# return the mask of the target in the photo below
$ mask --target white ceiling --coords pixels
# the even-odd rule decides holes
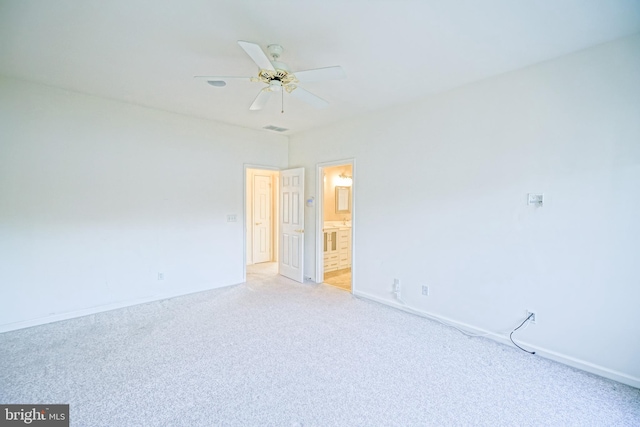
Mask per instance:
[[[640,31],[640,0],[339,0],[310,1],[220,0],[0,0],[0,74],[165,110],[256,129],[272,124],[290,129],[290,134],[450,89],[494,75],[521,68]],[[280,43],[285,49],[282,59],[293,71],[341,64],[348,76],[346,80],[310,83],[303,87],[332,103],[327,109],[317,110],[292,97],[285,97],[285,114],[280,114],[280,97],[273,97],[263,111],[248,111],[262,84],[230,80],[225,88],[213,88],[192,75],[255,75],[257,67],[235,41],[239,40],[266,44]]]

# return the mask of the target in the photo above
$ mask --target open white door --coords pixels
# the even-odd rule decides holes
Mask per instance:
[[[280,171],[280,187],[279,198],[281,205],[279,216],[280,222],[279,235],[279,273],[282,275],[302,283],[304,279],[303,273],[304,247],[304,167],[295,169]]]

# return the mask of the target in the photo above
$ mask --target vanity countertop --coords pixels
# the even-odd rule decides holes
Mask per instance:
[[[325,221],[323,226],[323,230],[347,230],[351,229],[351,221]]]

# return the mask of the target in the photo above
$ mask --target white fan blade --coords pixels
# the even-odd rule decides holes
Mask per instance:
[[[250,110],[259,110],[263,108],[266,104],[271,94],[268,87],[265,87],[265,88],[261,90],[250,107]]]
[[[243,41],[238,41],[238,43],[245,51],[258,66],[260,69],[264,69],[273,71],[275,70],[273,66],[268,58],[260,46],[254,43]]]
[[[330,67],[322,68],[300,71],[293,73],[295,75],[299,82],[303,83],[320,81],[340,79],[346,78],[346,75],[342,67],[338,66],[334,66]]]
[[[316,108],[321,109],[326,107],[330,104],[323,99],[298,86],[296,89],[291,92],[291,95],[311,105]]]

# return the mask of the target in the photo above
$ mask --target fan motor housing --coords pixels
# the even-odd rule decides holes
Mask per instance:
[[[284,87],[287,92],[291,92],[293,90],[298,86],[294,84],[298,82],[294,75],[285,70],[276,68],[276,71],[270,70],[265,70],[263,69],[259,71],[258,78],[261,82],[268,84],[275,80],[280,82],[282,87]]]

